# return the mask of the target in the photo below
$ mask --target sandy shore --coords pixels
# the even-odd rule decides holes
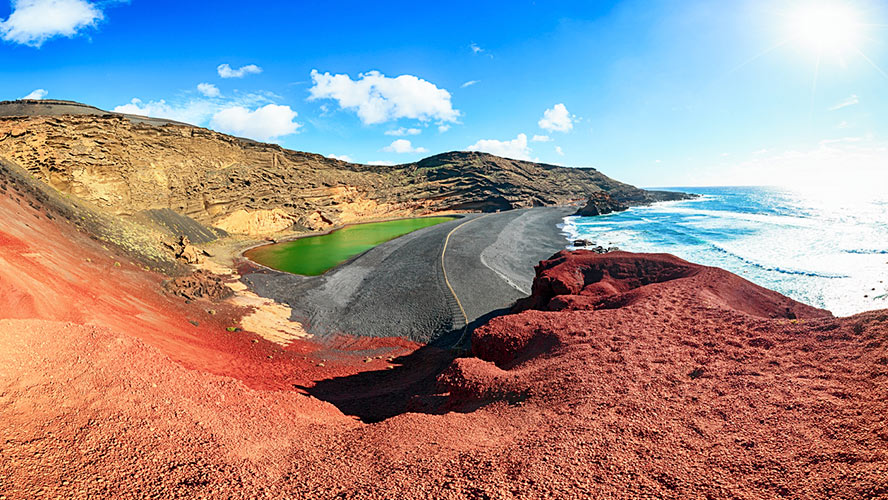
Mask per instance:
[[[288,304],[292,309],[292,320],[302,322],[308,332],[319,337],[330,337],[340,333],[378,337],[402,336],[420,342],[440,341],[445,344],[454,342],[454,335],[461,333],[466,322],[444,279],[441,258],[445,240],[450,235],[443,263],[449,281],[472,327],[511,306],[515,300],[529,295],[535,264],[565,247],[566,242],[556,225],[573,209],[560,207],[527,209],[489,214],[471,214],[463,218],[417,231],[378,246],[321,276],[305,277],[262,269],[244,275],[244,279],[258,295]]]

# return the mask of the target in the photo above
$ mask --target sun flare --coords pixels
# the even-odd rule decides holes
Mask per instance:
[[[859,13],[851,6],[845,3],[835,2],[807,2],[790,16],[790,36],[793,41],[819,54],[826,52],[833,52],[840,53],[855,48],[860,43],[862,36],[862,25]]]

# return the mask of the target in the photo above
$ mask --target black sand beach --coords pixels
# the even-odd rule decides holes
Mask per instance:
[[[572,213],[575,209],[562,207],[547,207],[486,214],[470,214],[460,219],[417,231],[380,245],[321,276],[306,277],[268,270],[251,273],[243,276],[258,294],[290,305],[293,311],[292,319],[302,322],[309,332],[321,338],[344,333],[366,336],[402,336],[418,342],[437,342],[449,346],[460,340],[467,319],[471,328],[511,306],[516,299],[529,295],[536,264],[567,245],[557,226],[562,218]],[[448,281],[456,295],[458,303],[447,285]],[[447,245],[442,264],[445,239]]]

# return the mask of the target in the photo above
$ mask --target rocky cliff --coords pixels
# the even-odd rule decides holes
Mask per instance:
[[[588,217],[602,215],[614,212],[624,211],[628,209],[628,206],[616,200],[608,194],[604,192],[593,193],[589,198],[585,206],[576,212],[575,215]]]
[[[492,211],[522,207],[562,204],[580,200],[595,192],[607,192],[624,203],[643,203],[662,198],[662,194],[645,191],[612,179],[591,168],[569,168],[501,158],[486,153],[464,152],[443,153],[414,163],[384,167],[353,164],[239,138],[180,123],[137,116],[115,114],[69,101],[17,101],[0,103],[0,156],[26,169],[37,179],[115,215],[138,217],[149,211],[168,210],[233,233],[268,233],[296,226],[315,230],[366,219],[408,216],[455,210]]]

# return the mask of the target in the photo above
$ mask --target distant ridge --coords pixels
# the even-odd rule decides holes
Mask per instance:
[[[353,222],[457,211],[498,211],[518,208],[584,203],[592,193],[605,192],[623,204],[636,205],[684,196],[676,193],[648,191],[617,181],[592,168],[575,168],[504,158],[487,153],[456,151],[438,154],[416,162],[390,166],[356,164],[240,138],[170,120],[108,112],[92,106],[66,100],[23,100],[0,102],[0,156],[30,172],[33,177],[66,194],[71,194],[111,214],[136,217],[149,211],[168,210],[225,231],[239,233],[245,227],[275,227],[272,232],[290,229],[322,230]]]
[[[143,123],[158,126],[169,124],[192,126],[188,124],[174,120],[106,111],[99,108],[74,101],[51,99],[24,99],[9,101],[0,101],[0,117],[44,116],[84,115],[91,116],[123,116],[135,123]]]

